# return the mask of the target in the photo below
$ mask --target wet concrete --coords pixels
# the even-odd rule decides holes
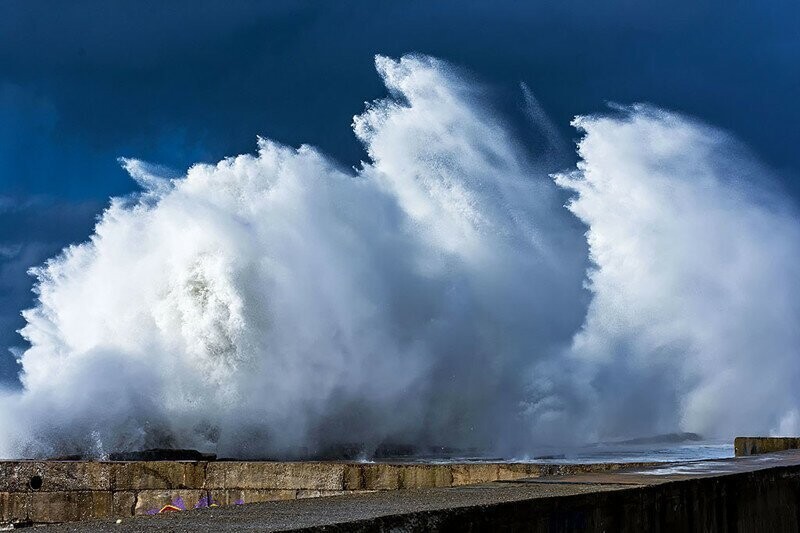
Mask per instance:
[[[784,532],[800,530],[800,450],[766,455],[625,469],[616,471],[554,476],[449,488],[397,491],[338,496],[317,500],[273,502],[125,520],[119,525],[109,520],[57,526],[46,529],[53,532],[113,531],[117,532],[162,531],[396,531],[627,531],[767,531]]]

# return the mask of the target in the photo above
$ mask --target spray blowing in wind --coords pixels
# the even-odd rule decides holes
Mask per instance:
[[[578,169],[550,176],[551,167],[536,158],[499,118],[478,86],[440,60],[408,55],[397,61],[379,56],[375,62],[391,96],[368,105],[352,124],[370,159],[349,171],[308,145],[294,149],[260,138],[257,154],[228,158],[215,165],[194,165],[182,178],[165,177],[159,168],[129,158],[122,163],[144,189],[138,196],[112,199],[90,238],[34,270],[38,300],[20,333],[31,345],[21,356],[23,390],[5,393],[0,414],[2,456],[41,456],[79,452],[94,454],[168,446],[201,449],[238,457],[304,457],[343,443],[360,443],[368,453],[386,441],[475,449],[521,456],[542,445],[681,429],[725,436],[737,431],[800,430],[797,341],[800,226],[795,209],[769,190],[770,174],[726,135],[680,116],[644,107],[623,108],[610,116],[578,117],[574,125],[583,132]],[[526,87],[529,112],[550,140],[557,134]],[[750,400],[736,402],[746,382]]]

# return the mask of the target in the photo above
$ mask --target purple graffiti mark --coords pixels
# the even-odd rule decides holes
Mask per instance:
[[[209,504],[208,497],[203,497],[194,505],[194,509],[198,509],[205,508],[209,507]]]
[[[240,498],[234,501],[234,505],[242,505],[244,504],[244,500]]]
[[[170,504],[165,505],[161,510],[152,508],[145,511],[144,515],[154,515],[161,514],[166,512],[185,511],[186,509],[185,501],[181,496],[177,496],[172,500]],[[205,496],[200,498],[198,502],[192,507],[195,509],[200,509],[219,506],[218,502],[209,496]],[[241,497],[233,502],[234,505],[244,505],[244,501]]]
[[[180,496],[179,496],[172,500],[171,506],[172,505],[178,508],[183,511],[187,510],[186,509],[186,506],[184,501],[182,497]]]

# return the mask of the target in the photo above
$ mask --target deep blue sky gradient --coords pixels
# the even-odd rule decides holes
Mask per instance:
[[[135,1],[95,0],[73,1],[0,0],[0,348],[23,345],[15,330],[23,325],[18,311],[32,304],[31,279],[24,272],[69,243],[87,238],[95,217],[111,196],[129,193],[137,188],[115,161],[118,156],[135,157],[181,170],[196,161],[209,161],[254,150],[257,134],[292,145],[312,143],[349,166],[366,157],[350,130],[351,117],[362,110],[364,101],[385,95],[373,65],[373,54],[426,53],[450,60],[498,91],[499,101],[515,106],[519,81],[528,84],[567,139],[577,135],[567,126],[573,115],[602,110],[606,102],[648,102],[695,116],[733,132],[782,175],[788,195],[800,196],[800,4],[797,0],[745,1],[552,0],[523,2],[510,0],[326,1]],[[13,382],[17,367],[11,355],[0,354],[0,381]]]

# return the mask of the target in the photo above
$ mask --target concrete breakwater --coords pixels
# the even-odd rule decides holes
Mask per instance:
[[[540,501],[542,497],[582,495],[586,502],[596,502],[609,517],[615,513],[612,503],[627,496],[604,494],[633,486],[661,495],[651,500],[636,499],[647,520],[656,520],[651,513],[666,509],[664,501],[680,501],[688,514],[701,512],[706,500],[714,502],[729,493],[728,484],[737,489],[738,506],[748,502],[747,482],[764,494],[752,492],[754,509],[784,519],[780,505],[800,506],[800,451],[775,452],[800,448],[799,438],[739,437],[735,442],[737,459],[662,463],[557,464],[490,462],[438,463],[399,462],[367,463],[340,461],[281,462],[277,461],[152,460],[104,461],[67,460],[39,461],[0,461],[0,524],[33,525],[124,518],[157,513],[169,505],[181,510],[217,506],[296,500],[328,496],[350,496],[345,500],[325,498],[332,507],[354,505],[363,512],[363,505],[374,503],[379,513],[394,506],[408,514],[441,500],[442,517],[465,516],[466,511],[450,514],[448,505],[473,506],[483,501],[501,503],[508,499],[531,499],[537,515],[546,516],[572,501],[563,499]],[[298,501],[297,512],[325,524],[327,503],[308,507]],[[684,480],[691,491],[673,493],[661,484]],[[490,526],[492,514],[478,509],[470,519]],[[278,509],[286,516],[291,516],[295,508],[290,506]],[[745,457],[769,452],[776,457]],[[248,516],[243,508],[236,516]],[[203,512],[183,514],[204,516]],[[458,487],[472,486],[465,492]],[[387,495],[397,493],[399,500]]]
[[[282,501],[127,519],[118,524],[111,520],[58,525],[53,527],[53,533],[116,533],[212,531],[249,532],[295,531],[314,532],[418,532],[438,531],[576,533],[597,532],[638,533],[644,531],[679,533],[687,532],[787,533],[800,531],[800,452],[793,450],[758,456],[672,463],[642,468],[514,480],[458,487],[375,492],[309,500]]]
[[[214,505],[224,506],[237,504],[408,489],[442,488],[535,477],[612,471],[631,464],[597,464],[563,465],[520,463],[399,463],[224,461],[2,461],[0,465],[0,524],[35,524],[58,523],[94,519],[122,518],[156,513],[168,504],[189,509]]]

